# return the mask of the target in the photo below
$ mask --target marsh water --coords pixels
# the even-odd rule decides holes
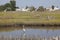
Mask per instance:
[[[28,37],[31,36],[31,37],[34,36],[39,36],[43,37],[46,36],[44,37],[53,36],[60,36],[60,27],[39,27],[41,26],[37,27],[39,26],[32,27],[28,26],[30,27],[26,26],[28,27],[25,26],[24,28],[25,30],[24,32],[23,27],[1,27],[0,30],[0,36],[14,36],[12,37],[20,36],[18,37],[24,36],[24,35]]]

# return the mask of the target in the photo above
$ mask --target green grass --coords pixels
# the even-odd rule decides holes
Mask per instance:
[[[40,12],[13,12],[15,13],[11,12],[0,12],[0,24],[6,24],[19,23],[28,23],[26,24],[31,23],[60,23],[60,9],[59,11],[49,12],[50,11]],[[50,19],[47,18],[49,15]]]

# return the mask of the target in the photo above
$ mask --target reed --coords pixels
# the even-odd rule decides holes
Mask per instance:
[[[15,37],[17,36],[14,37],[10,36],[0,36],[0,40],[60,40],[60,36],[55,36],[51,37],[53,36],[45,37],[38,36],[32,35],[34,36],[24,36],[26,37],[20,36]]]

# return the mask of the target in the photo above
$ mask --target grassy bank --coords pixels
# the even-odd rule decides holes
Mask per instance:
[[[36,24],[34,23],[39,24],[60,24],[60,9],[59,11],[49,12],[50,11],[40,12],[0,12],[0,25],[11,24],[23,24],[21,23],[28,24]]]

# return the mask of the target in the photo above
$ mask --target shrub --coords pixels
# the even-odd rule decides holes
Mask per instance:
[[[41,6],[36,10],[39,11],[44,11],[46,9],[42,6]]]

